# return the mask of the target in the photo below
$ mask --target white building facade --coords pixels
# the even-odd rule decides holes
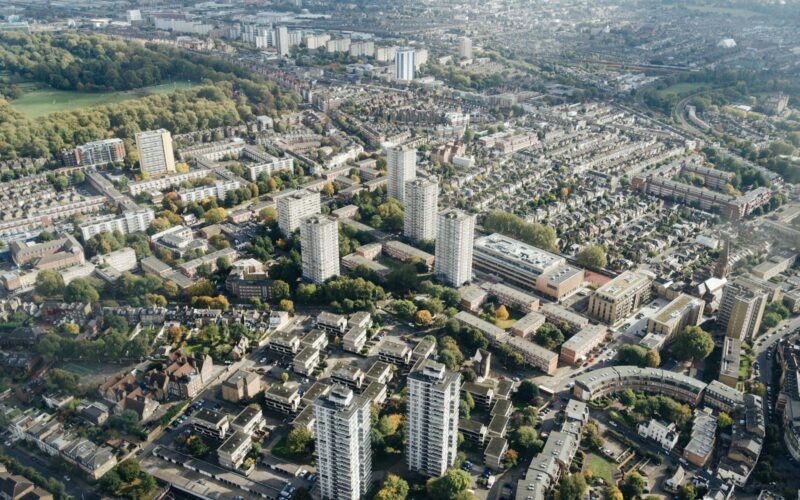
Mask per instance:
[[[302,272],[304,278],[316,283],[323,283],[326,279],[340,275],[338,225],[337,221],[331,217],[323,215],[313,215],[302,220],[300,229],[301,237]]]
[[[447,286],[459,287],[470,280],[472,276],[473,245],[476,217],[457,209],[450,209],[440,213],[438,219],[435,258],[435,273]]]
[[[409,394],[406,433],[408,439],[406,451],[409,469],[433,477],[441,477],[455,461],[457,450],[460,374],[446,370],[443,364],[430,360],[424,360],[408,377]]]
[[[325,396],[315,401],[313,409],[315,424],[317,467],[321,497],[333,500],[357,500],[366,495],[370,486],[372,470],[371,456],[370,417],[370,405],[368,399],[355,395],[351,389],[337,385]]]
[[[406,182],[405,191],[404,235],[414,242],[425,240],[431,241],[436,239],[438,208],[438,183],[434,180],[426,178],[417,178]]]

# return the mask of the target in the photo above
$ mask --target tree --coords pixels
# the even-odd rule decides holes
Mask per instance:
[[[273,207],[267,207],[261,210],[260,209],[258,216],[261,221],[266,224],[270,224],[277,221],[277,210]]]
[[[508,311],[504,305],[500,305],[495,311],[495,319],[500,321],[504,321],[508,319],[509,315]]]
[[[530,426],[521,426],[513,433],[513,438],[515,445],[515,449],[525,450],[530,453],[536,453],[542,446],[542,441],[538,437],[536,430]]]
[[[520,384],[516,392],[513,397],[514,400],[522,404],[532,404],[537,396],[539,396],[539,386],[529,379],[525,379]]]
[[[327,182],[323,187],[323,193],[327,198],[333,197],[335,190],[334,191],[334,186],[332,182]]]
[[[694,500],[696,497],[696,490],[694,484],[690,483],[686,483],[678,487],[677,496],[679,500]]]
[[[289,377],[288,373],[284,372],[282,374],[281,372],[280,378],[281,382],[285,384],[289,379]]]
[[[71,394],[77,393],[79,389],[80,378],[77,374],[69,371],[57,368],[53,368],[46,374],[45,381],[48,388],[53,389],[61,390]]]
[[[389,473],[384,480],[382,487],[375,496],[373,500],[404,500],[407,496],[409,492],[409,487],[407,482],[401,478],[393,474]]]
[[[597,425],[594,421],[589,421],[586,425],[584,430],[586,439],[589,447],[598,450],[602,450],[604,443],[604,441]]]
[[[135,480],[138,476],[140,472],[140,468],[139,463],[133,459],[129,459],[124,461],[117,465],[117,473],[122,480],[129,483]]]
[[[428,480],[426,487],[429,494],[434,500],[452,500],[465,498],[463,495],[472,487],[472,479],[469,473],[459,469],[451,468],[442,476],[438,478],[432,478]]]
[[[273,299],[280,301],[280,300],[287,299],[291,297],[289,284],[284,281],[280,280],[275,280],[272,285],[271,291]]]
[[[50,269],[39,272],[36,277],[36,282],[35,284],[36,292],[44,296],[53,296],[63,294],[65,286],[62,276],[57,271]]]
[[[550,323],[544,323],[536,332],[533,339],[536,343],[550,350],[554,350],[564,343],[565,337],[559,328]]]
[[[608,485],[605,492],[605,500],[624,500],[622,492],[614,485]]]
[[[64,292],[64,300],[69,303],[79,303],[90,304],[99,301],[99,292],[91,285],[89,281],[83,278],[79,278],[72,281],[66,288]]]
[[[515,467],[518,463],[519,457],[518,453],[514,450],[512,449],[508,449],[505,456],[505,459],[509,467]]]
[[[206,211],[203,217],[206,222],[210,224],[213,224],[221,222],[227,218],[227,211],[221,207],[217,207]]]
[[[576,257],[576,261],[580,266],[595,269],[602,269],[606,267],[607,263],[607,258],[605,249],[603,246],[593,245],[587,245],[580,250]]]
[[[717,418],[717,426],[721,429],[726,429],[730,427],[733,423],[733,419],[725,412],[720,412]]]
[[[294,313],[294,308],[293,301],[286,299],[280,300],[279,307],[282,311],[290,312],[288,313]]]
[[[620,485],[620,489],[626,499],[633,499],[639,496],[643,493],[647,486],[645,480],[639,473],[634,471],[625,476]]]
[[[489,232],[498,232],[517,239],[534,246],[550,251],[557,251],[556,240],[557,236],[555,230],[551,227],[545,226],[535,223],[527,223],[516,215],[506,212],[498,210],[492,210],[485,218],[483,224],[484,229]]]
[[[414,317],[417,309],[413,302],[406,300],[400,299],[402,300],[394,300],[392,303],[392,308],[395,313],[399,316],[404,319],[409,320]]]
[[[653,349],[649,349],[645,356],[645,363],[647,367],[656,368],[661,364],[661,360],[659,352]]]
[[[288,434],[287,441],[287,448],[289,452],[295,455],[302,455],[307,453],[309,448],[313,441],[313,437],[310,431],[302,427],[296,427]]]
[[[619,400],[624,406],[629,407],[633,405],[636,401],[636,397],[634,393],[631,389],[627,389],[619,394]]]
[[[714,348],[714,343],[712,337],[698,326],[687,326],[683,331],[676,335],[669,349],[677,359],[684,361],[692,360],[697,361],[704,359],[710,355]]]
[[[588,488],[588,486],[584,477],[581,473],[575,473],[563,477],[560,483],[559,490],[559,500],[581,500],[585,494]]]
[[[416,312],[415,316],[415,320],[418,325],[425,326],[429,325],[432,321],[432,317],[429,311],[423,309]]]
[[[647,364],[647,350],[641,346],[629,344],[627,344],[620,347],[618,354],[619,359],[622,364],[639,366],[644,368]]]
[[[379,420],[377,426],[378,431],[384,436],[391,436],[395,435],[400,427],[402,420],[402,415],[399,414],[383,415]]]

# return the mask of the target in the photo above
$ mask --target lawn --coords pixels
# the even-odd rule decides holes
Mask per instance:
[[[151,95],[162,94],[194,88],[197,84],[192,82],[175,82],[166,84],[141,88],[136,90],[112,92],[91,92],[69,91],[46,88],[35,89],[25,93],[20,98],[10,102],[12,108],[29,118],[35,118],[47,115],[54,112],[74,110],[97,105],[112,104],[131,99],[135,99]]]
[[[615,464],[603,457],[593,453],[586,456],[584,462],[584,469],[590,469],[595,477],[602,477],[607,484],[613,484],[613,479]]]
[[[709,88],[711,85],[707,83],[699,82],[681,82],[669,86],[663,89],[658,90],[657,93],[660,97],[665,97],[670,94],[680,96],[684,96]]]

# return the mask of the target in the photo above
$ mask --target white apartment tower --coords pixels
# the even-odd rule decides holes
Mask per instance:
[[[404,233],[406,237],[417,243],[423,240],[435,240],[436,236],[438,209],[438,183],[432,179],[420,177],[406,182],[405,193]]]
[[[459,39],[459,54],[460,58],[465,59],[472,59],[472,40],[468,37],[464,36]]]
[[[332,276],[338,276],[340,272],[338,226],[336,219],[325,215],[312,215],[302,220],[300,228],[301,238],[302,271],[303,277],[315,283],[321,283]]]
[[[415,53],[413,48],[408,47],[404,47],[397,50],[395,56],[395,76],[397,81],[413,81],[415,77]]]
[[[476,217],[457,209],[450,209],[439,213],[437,232],[435,256],[435,273],[447,286],[460,287],[472,278],[473,245]]]
[[[275,44],[277,52],[280,57],[285,57],[289,55],[290,40],[287,26],[278,26],[275,31]]]
[[[160,130],[140,132],[135,135],[141,171],[150,176],[166,173],[172,173],[176,172],[171,136],[170,132],[164,129],[158,129]]]
[[[300,227],[301,219],[321,212],[320,193],[307,190],[296,190],[288,195],[277,199],[277,210],[279,227],[285,236],[289,236]]]
[[[428,359],[419,364],[408,376],[408,386],[409,390],[406,433],[407,437],[407,457],[409,469],[428,476],[441,477],[454,462],[457,452],[457,442],[458,430],[460,374],[448,371],[443,364]]]
[[[396,199],[402,203],[405,203],[405,189],[406,183],[416,177],[416,164],[417,158],[415,149],[406,147],[395,147],[388,150],[387,158],[388,174],[388,195]]]
[[[371,458],[370,415],[370,404],[368,399],[354,394],[352,390],[344,386],[336,385],[327,395],[316,400],[313,407],[315,422],[317,469],[319,475],[320,497],[332,500],[357,500],[366,495],[370,487],[372,468]]]

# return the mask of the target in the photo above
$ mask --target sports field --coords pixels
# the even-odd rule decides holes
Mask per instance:
[[[21,97],[10,102],[13,108],[29,118],[41,117],[54,112],[75,110],[96,105],[112,104],[127,100],[158,94],[163,94],[195,87],[198,84],[191,82],[174,82],[130,91],[102,92],[90,92],[70,91],[51,89],[38,89],[27,92]]]

